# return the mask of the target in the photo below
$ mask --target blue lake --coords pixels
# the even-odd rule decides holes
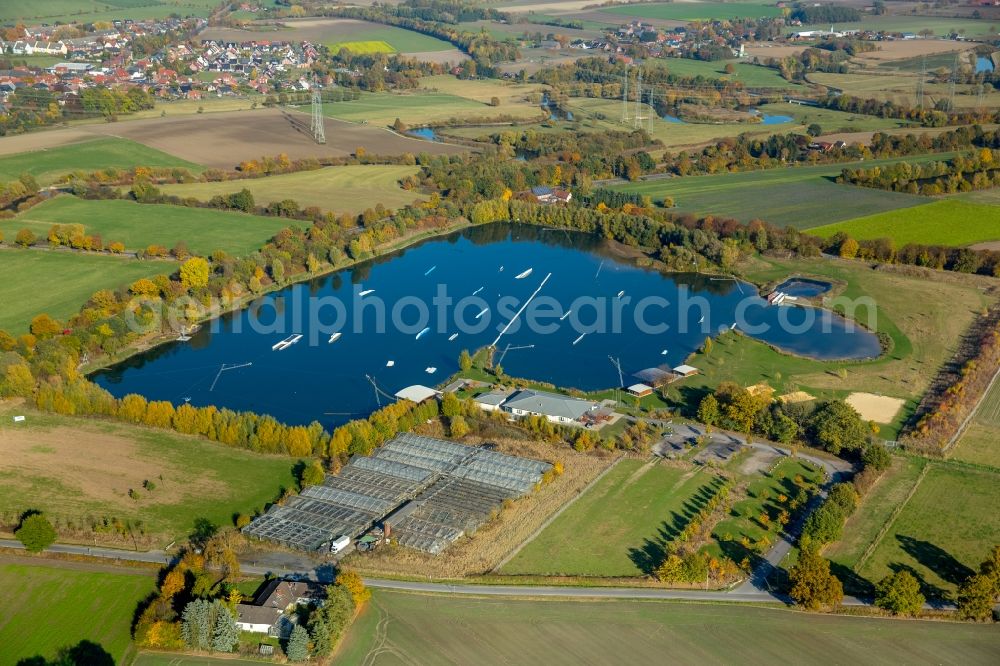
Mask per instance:
[[[268,413],[291,424],[320,420],[327,428],[369,413],[388,399],[376,394],[375,386],[389,394],[412,384],[436,385],[456,371],[459,352],[489,345],[526,302],[529,306],[497,343],[497,358],[510,345],[501,361],[506,373],[588,390],[618,386],[618,373],[607,357],[617,357],[627,375],[649,367],[679,365],[708,337],[728,328],[739,318],[739,328],[786,351],[826,359],[869,358],[880,354],[877,337],[824,310],[799,307],[769,307],[751,285],[695,274],[662,274],[621,259],[621,247],[592,236],[533,227],[496,224],[467,229],[265,296],[242,312],[227,314],[201,328],[189,342],[171,342],[92,375],[92,379],[118,396],[134,392],[156,399]],[[304,337],[283,351],[272,351],[272,346],[295,332]],[[379,308],[400,320],[378,330]],[[220,372],[222,365],[253,364]],[[440,299],[443,293],[456,301],[449,306]],[[327,342],[334,330],[342,334],[334,343]],[[767,331],[752,333],[757,325],[767,325]],[[308,312],[322,303],[315,317]]]
[[[775,287],[775,291],[783,292],[790,296],[808,298],[813,298],[829,291],[832,287],[831,283],[805,278],[792,278]]]
[[[687,124],[683,120],[676,116],[670,115],[665,115],[661,117],[666,122],[678,124]]]
[[[991,59],[987,57],[979,56],[976,60],[976,72],[993,72],[994,68],[993,63]]]
[[[408,130],[406,133],[412,136],[422,139],[436,142],[441,141],[433,128],[425,127],[427,128],[419,128]]]

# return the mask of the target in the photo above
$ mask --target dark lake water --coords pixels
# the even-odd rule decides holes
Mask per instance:
[[[805,278],[792,278],[775,287],[775,291],[780,291],[794,297],[813,298],[829,291],[832,287],[831,283]]]
[[[593,236],[539,228],[496,224],[464,230],[261,298],[252,308],[224,316],[205,326],[188,342],[171,342],[95,374],[92,379],[118,396],[133,392],[157,399],[269,413],[290,424],[319,420],[328,427],[371,412],[380,404],[371,381],[388,394],[413,384],[435,385],[456,371],[460,349],[474,350],[491,343],[526,301],[529,306],[497,344],[497,357],[510,345],[501,363],[508,374],[589,390],[618,386],[618,373],[607,357],[619,357],[627,385],[635,381],[627,375],[648,367],[680,365],[705,339],[741,320],[740,329],[790,352],[829,359],[875,357],[879,352],[878,338],[863,329],[845,330],[845,320],[821,310],[798,307],[768,307],[752,286],[696,274],[663,274],[619,260],[613,246]],[[295,332],[304,337],[283,351],[273,351],[271,346]],[[377,330],[380,305],[388,315],[384,330]],[[342,332],[338,341],[327,343],[334,330]],[[308,311],[319,303],[323,304],[315,318]],[[441,300],[442,293],[455,300],[450,307]],[[335,303],[343,303],[343,316],[338,319]],[[222,366],[249,365],[219,372]],[[768,331],[750,332],[763,323]],[[520,280],[515,277],[531,268],[531,273]],[[422,307],[430,318],[421,320]]]

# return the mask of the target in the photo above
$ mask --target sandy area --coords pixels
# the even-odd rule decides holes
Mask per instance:
[[[796,391],[785,394],[778,397],[779,401],[786,404],[790,404],[810,401],[815,399],[815,397],[803,391]]]
[[[326,145],[318,145],[312,139],[309,128],[310,117],[305,113],[276,108],[249,111],[224,112],[140,120],[93,126],[93,132],[133,140],[193,162],[213,167],[232,168],[241,161],[285,153],[292,159],[328,156],[343,156],[353,153],[359,145],[372,154],[430,153],[435,154],[462,152],[465,148],[404,137],[382,128],[356,124],[329,118],[325,119]]]
[[[1000,241],[988,241],[974,244],[968,247],[975,250],[983,250],[996,251],[1000,250]]]
[[[903,399],[861,392],[851,393],[844,401],[852,407],[866,420],[884,424],[891,423],[905,402]]]
[[[758,57],[762,60],[769,58],[779,59],[788,56],[794,56],[806,49],[808,45],[769,45],[765,43],[746,45],[745,52],[749,58]]]

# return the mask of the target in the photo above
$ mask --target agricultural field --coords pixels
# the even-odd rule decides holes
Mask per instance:
[[[0,156],[0,180],[6,181],[13,180],[25,172],[33,175],[42,186],[55,182],[61,175],[77,170],[91,172],[100,169],[112,168],[127,169],[135,166],[172,167],[184,168],[199,174],[202,168],[198,165],[130,140],[114,138],[100,138],[84,142],[31,152]]]
[[[141,204],[126,200],[86,200],[67,195],[57,197],[32,208],[13,219],[0,224],[12,239],[17,229],[29,228],[40,238],[46,238],[52,224],[81,223],[88,234],[98,234],[106,242],[121,241],[128,250],[139,250],[155,243],[170,249],[180,241],[186,242],[190,251],[206,256],[218,248],[239,256],[258,249],[278,231],[292,224],[289,220],[220,210],[167,205]]]
[[[500,113],[511,111],[510,105],[516,105],[523,110],[524,105],[528,105],[534,113],[538,114],[538,105],[546,87],[539,84],[506,82],[492,79],[462,80],[447,74],[420,78],[420,88],[433,92],[444,93],[461,97],[485,104],[489,104],[494,96],[500,99],[500,106],[496,107]]]
[[[399,181],[418,172],[417,167],[401,165],[347,165],[246,180],[168,185],[161,188],[165,194],[208,200],[216,195],[235,193],[246,187],[251,191],[258,205],[285,199],[295,200],[303,207],[316,206],[325,211],[357,213],[381,203],[389,209],[399,208],[420,198],[416,192],[401,189]]]
[[[382,53],[394,53],[396,50],[389,44],[382,40],[373,40],[369,41],[348,41],[333,43],[328,45],[329,49],[334,53],[339,53],[343,48],[358,55]]]
[[[28,3],[17,0],[4,0],[0,5],[0,21],[5,22],[30,21],[35,20],[49,23],[79,21],[105,21],[117,18],[141,19],[166,17],[174,13],[184,16],[195,16],[206,17],[218,3],[213,0],[46,0],[42,3]]]
[[[901,72],[893,72],[883,69],[843,74],[814,72],[807,75],[808,81],[831,88],[856,97],[869,98],[912,106],[917,105],[917,93],[920,75]],[[954,104],[956,108],[969,108],[981,106],[994,107],[1000,104],[1000,92],[986,87],[981,100],[978,85],[962,83],[955,86]],[[929,83],[924,84],[924,104],[931,109],[938,101],[950,99],[950,85],[946,83]]]
[[[774,5],[755,2],[684,2],[678,3],[624,5],[602,8],[601,13],[646,19],[678,21],[687,21],[744,18],[777,17],[782,15],[782,9]]]
[[[600,576],[607,577],[634,577],[649,574],[664,557],[663,545],[680,532],[692,515],[700,509],[711,495],[718,478],[701,469],[687,470],[659,463],[628,459],[620,462],[501,569],[504,574]]]
[[[824,133],[836,132],[841,133],[851,132],[886,131],[911,127],[905,123],[894,119],[858,114],[791,103],[773,103],[759,106],[761,112],[773,115],[784,115],[791,116],[796,124],[806,127],[814,123],[820,125]]]
[[[996,634],[993,626],[865,618],[793,612],[785,609],[681,602],[525,600],[435,596],[376,590],[371,605],[351,630],[342,657],[345,663],[362,663],[383,666],[405,663],[476,664],[484,666],[531,663],[716,663],[771,664],[786,658],[790,649],[802,660],[814,664],[955,662],[984,665],[995,660]]]
[[[66,252],[4,248],[0,252],[0,304],[0,328],[16,335],[27,332],[31,319],[42,311],[58,319],[64,319],[78,312],[80,308],[97,290],[107,288],[112,289],[127,285],[139,278],[174,272],[177,267],[175,263],[163,261],[140,261],[130,258]],[[5,236],[9,232],[16,232],[17,227],[4,226]]]
[[[0,641],[3,645],[4,661],[11,664],[37,657],[54,660],[58,650],[88,641],[100,647],[117,663],[127,663],[131,648],[130,627],[137,604],[155,590],[155,577],[147,570],[115,572],[109,567],[91,567],[77,563],[41,562],[36,565],[26,558],[0,559],[0,587],[5,591],[0,600],[0,611],[5,619],[0,625]],[[76,661],[75,663],[104,663],[96,661]]]
[[[0,404],[0,453],[6,462],[0,474],[0,504],[5,512],[13,513],[33,509],[44,511],[60,527],[68,521],[84,525],[89,517],[112,516],[124,520],[142,520],[146,536],[137,536],[146,548],[162,548],[174,539],[181,539],[193,531],[196,520],[203,519],[217,526],[231,525],[234,514],[262,508],[295,483],[292,458],[264,455],[170,432],[125,424],[45,413],[7,401]],[[26,421],[13,424],[12,415],[26,415]],[[146,479],[156,484],[151,491],[142,486]],[[138,500],[127,496],[131,488],[139,494]],[[89,525],[82,534],[87,539]]]
[[[957,460],[978,464],[987,465],[1000,469],[1000,382],[997,382],[984,397],[972,421],[952,450],[951,457]]]
[[[863,217],[810,229],[810,233],[825,239],[841,231],[858,240],[890,238],[899,246],[911,243],[952,246],[964,246],[983,242],[1000,240],[1000,206],[968,202],[960,199],[949,198],[903,209]]]
[[[1000,514],[996,510],[995,494],[1000,474],[939,463],[930,462],[926,473],[909,499],[878,541],[870,557],[858,567],[857,573],[874,584],[899,567],[907,567],[921,580],[926,594],[936,598],[952,598],[957,587],[985,557],[987,550],[995,544],[1000,533]]]
[[[331,118],[325,121],[326,144],[318,146],[312,138],[307,106],[305,112],[282,108],[259,108],[255,110],[167,116],[87,126],[87,132],[79,128],[58,129],[22,136],[7,138],[0,142],[0,153],[4,150],[5,142],[12,141],[17,149],[9,152],[27,152],[41,146],[52,148],[98,134],[122,137],[203,166],[232,169],[240,162],[283,153],[292,159],[353,154],[358,147],[364,147],[370,154],[395,155],[407,153],[451,154],[468,149],[401,136],[381,127],[344,122]]]
[[[247,29],[220,27],[210,27],[200,34],[203,39],[230,41],[268,40],[300,41],[305,40],[326,45],[331,47],[346,42],[384,42],[393,52],[408,53],[417,53],[454,50],[454,46],[449,42],[406,29],[359,20],[332,18],[304,18],[281,21],[286,27],[280,29],[269,25],[254,24]]]
[[[324,102],[323,111],[327,116],[357,123],[366,122],[371,125],[384,127],[391,126],[397,117],[407,125],[416,126],[445,123],[453,120],[474,119],[480,120],[509,116],[527,120],[536,120],[543,116],[538,104],[526,101],[525,95],[507,93],[506,98],[501,97],[501,105],[496,107],[489,105],[490,98],[480,99],[483,90],[500,92],[502,86],[485,82],[481,86],[472,82],[467,93],[459,93],[456,86],[447,81],[448,77],[434,77],[432,81],[423,82],[427,89],[403,93],[362,93],[360,99],[337,102]]]
[[[757,218],[779,226],[791,226],[802,229],[839,222],[866,215],[926,204],[927,197],[837,184],[833,180],[845,168],[894,163],[899,159],[889,159],[852,163],[840,163],[721,174],[650,180],[613,186],[617,189],[649,196],[656,202],[668,196],[673,198],[677,212],[732,217],[744,222]],[[923,160],[946,159],[942,154],[919,159]]]
[[[910,414],[942,363],[951,357],[957,342],[982,308],[994,301],[996,297],[979,290],[993,284],[990,279],[935,273],[933,279],[910,277],[888,270],[874,270],[859,262],[835,260],[785,260],[770,258],[756,261],[744,270],[744,275],[758,283],[774,283],[790,275],[803,275],[829,280],[845,286],[841,296],[848,299],[871,299],[875,307],[864,306],[864,300],[857,300],[856,317],[878,331],[886,333],[893,341],[892,351],[876,360],[864,362],[823,362],[781,353],[746,336],[727,334],[718,338],[709,355],[697,353],[688,362],[701,370],[701,374],[667,389],[667,398],[675,405],[689,404],[706,389],[728,380],[747,386],[765,381],[780,394],[801,390],[821,399],[842,398],[853,391],[863,391],[901,398],[907,401],[893,423],[882,427],[881,436],[892,440],[901,424]]]
[[[995,36],[998,21],[986,19],[958,18],[939,16],[922,16],[884,15],[882,16],[863,16],[861,22],[854,22],[850,24],[851,29],[872,30],[919,33],[926,29],[931,30],[934,36],[947,36],[953,31],[959,32],[968,38]]]

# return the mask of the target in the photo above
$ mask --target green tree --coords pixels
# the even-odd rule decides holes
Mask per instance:
[[[450,428],[450,435],[454,438],[459,438],[463,437],[469,433],[470,428],[464,417],[460,415],[457,415],[450,418],[449,424]]]
[[[830,562],[819,555],[818,550],[808,539],[804,539],[798,561],[791,569],[789,578],[791,585],[789,593],[793,600],[802,607],[812,610],[837,607],[843,599],[843,590],[841,582],[830,571]]]
[[[325,471],[320,461],[315,460],[305,467],[302,471],[300,483],[303,488],[310,486],[318,485],[322,484],[325,478]]]
[[[305,628],[298,624],[296,624],[292,631],[285,649],[286,656],[290,661],[297,662],[306,660],[309,655],[308,643],[309,639],[309,635]]]
[[[312,644],[312,654],[320,658],[328,656],[332,653],[332,647],[331,632],[325,618],[325,613],[316,611],[310,621],[309,630],[309,634]]]
[[[459,364],[460,368],[464,373],[471,369],[473,362],[471,355],[467,349],[463,349],[459,356]]]
[[[860,248],[858,241],[852,238],[848,237],[841,244],[839,250],[839,255],[843,258],[855,258]]]
[[[875,595],[875,605],[896,615],[915,615],[920,611],[926,600],[920,589],[920,585],[916,578],[908,571],[900,570],[883,578],[876,586]]]
[[[447,391],[442,398],[441,405],[441,413],[446,417],[451,418],[462,413],[461,403],[455,394]]]
[[[36,242],[37,238],[31,230],[25,228],[18,231],[15,237],[15,243],[23,247],[27,247],[34,244]]]
[[[698,420],[709,425],[717,425],[721,415],[718,399],[713,395],[708,393],[701,401],[698,408]]]
[[[222,652],[233,652],[239,642],[239,630],[236,625],[235,620],[231,612],[221,600],[217,600],[213,603],[216,614],[212,643],[212,650]]]
[[[869,430],[856,410],[841,400],[835,400],[827,403],[817,410],[810,421],[810,426],[813,439],[823,448],[836,455],[843,450],[853,451],[861,449],[868,439]]]
[[[20,526],[15,532],[15,536],[25,547],[30,552],[41,552],[56,541],[56,533],[54,527],[42,513],[32,513],[23,519]]]
[[[826,501],[810,514],[803,525],[803,533],[818,544],[830,543],[840,538],[845,520],[845,515],[839,506],[831,502]]]
[[[706,337],[703,344],[702,350],[705,355],[711,354],[713,344],[711,337]]]
[[[807,128],[807,134],[812,137],[816,137],[822,134],[822,128],[819,124],[815,123],[811,123]]]
[[[983,574],[975,574],[966,580],[959,588],[957,597],[959,614],[962,618],[982,621],[990,619],[992,615],[997,596],[994,592],[993,582],[990,577]]]
[[[864,448],[861,458],[865,469],[870,468],[876,471],[882,471],[888,468],[891,463],[891,456],[886,447],[878,443],[872,443]]]

